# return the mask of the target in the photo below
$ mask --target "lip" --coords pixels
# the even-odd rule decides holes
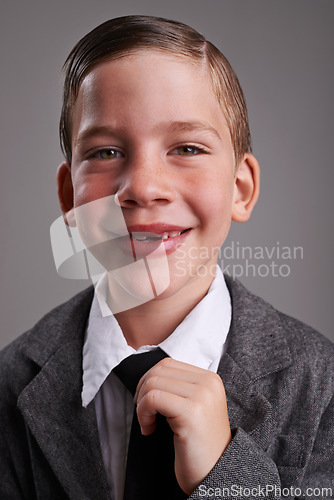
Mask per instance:
[[[129,225],[128,228],[130,239],[120,238],[119,241],[123,251],[128,254],[131,252],[135,261],[148,256],[153,253],[157,257],[161,257],[172,253],[186,240],[192,229],[191,227],[183,226],[179,226],[163,223],[155,223],[153,224],[145,224]],[[150,242],[139,241],[132,238],[132,233],[148,233],[154,237],[161,235],[165,232],[171,232],[176,231],[178,232],[185,231],[184,233],[164,240],[160,239]]]

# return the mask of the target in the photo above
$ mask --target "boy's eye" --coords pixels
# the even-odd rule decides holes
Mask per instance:
[[[187,145],[180,146],[174,149],[171,153],[172,154],[176,154],[180,156],[188,157],[193,156],[200,154],[205,154],[207,151],[202,148],[198,146],[189,145],[185,144]]]
[[[184,146],[177,148],[178,154],[182,156],[191,156],[196,154],[199,152],[199,148],[194,147],[185,145],[186,146]]]
[[[112,159],[116,158],[120,153],[120,152],[114,149],[110,148],[109,149],[105,149],[97,151],[94,155],[96,158],[105,160]]]

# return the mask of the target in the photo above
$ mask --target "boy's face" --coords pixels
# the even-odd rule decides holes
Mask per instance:
[[[160,234],[167,232],[169,237],[164,243],[168,259],[171,281],[169,288],[161,297],[185,290],[199,280],[209,286],[213,278],[218,249],[227,236],[232,218],[245,221],[249,216],[252,207],[245,208],[245,194],[254,175],[246,158],[238,171],[242,174],[235,174],[232,143],[227,124],[214,92],[208,71],[176,56],[151,50],[137,52],[122,59],[98,64],[83,80],[73,111],[72,132],[72,159],[71,172],[65,163],[60,167],[59,182],[61,203],[64,211],[70,210],[72,203],[68,187],[70,176],[73,186],[73,206],[77,207],[116,194],[129,232],[149,231]],[[139,253],[143,254],[150,243],[138,242]],[[187,230],[182,234],[173,237],[173,231]]]

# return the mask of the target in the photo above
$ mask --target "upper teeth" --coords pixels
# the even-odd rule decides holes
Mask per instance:
[[[170,232],[166,232],[162,233],[161,238],[163,239],[161,240],[166,240],[164,239],[175,237],[180,235],[182,231],[172,231]]]
[[[186,230],[181,230],[183,231],[179,231],[163,232],[162,234],[146,233],[139,233],[141,232],[136,233],[132,233],[132,239],[138,241],[157,241],[161,239],[164,240],[178,236]]]

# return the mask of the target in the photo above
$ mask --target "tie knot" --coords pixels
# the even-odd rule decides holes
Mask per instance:
[[[113,371],[132,394],[134,395],[140,378],[151,368],[161,360],[169,356],[159,348],[152,351],[131,355],[124,359],[120,364],[115,367]]]

